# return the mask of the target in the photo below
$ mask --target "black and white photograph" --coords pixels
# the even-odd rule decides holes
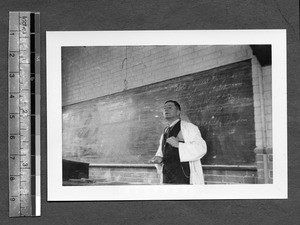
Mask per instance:
[[[287,161],[285,110],[285,84],[286,80],[284,54],[285,46],[283,30],[268,31],[183,31],[74,32],[47,32],[48,37],[47,45],[49,57],[47,62],[48,76],[48,190],[48,200],[113,200],[172,199],[223,199],[246,198],[286,198]],[[281,139],[278,144],[278,131]]]
[[[132,224],[153,225],[181,224],[190,225],[246,225],[250,224],[267,225],[298,224],[300,203],[300,103],[300,62],[299,1],[269,0],[258,1],[252,0],[130,1],[126,0],[106,1],[63,0],[40,1],[13,0],[0,2],[1,46],[0,57],[2,114],[1,119],[1,197],[0,224],[63,225],[105,224],[112,225]]]

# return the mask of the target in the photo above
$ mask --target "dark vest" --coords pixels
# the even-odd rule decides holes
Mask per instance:
[[[180,122],[180,121],[168,130],[167,128],[165,131],[163,138],[162,146],[163,146],[162,150],[163,154],[163,183],[176,184],[188,184],[190,183],[189,179],[190,173],[189,163],[185,162],[181,163],[180,160],[179,155],[178,148],[172,147],[170,144],[166,143],[166,139],[173,136],[177,137],[181,129]]]

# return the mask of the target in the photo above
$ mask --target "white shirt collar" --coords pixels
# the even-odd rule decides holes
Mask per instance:
[[[171,127],[175,125],[180,119],[178,119],[176,120],[169,125],[169,127]]]

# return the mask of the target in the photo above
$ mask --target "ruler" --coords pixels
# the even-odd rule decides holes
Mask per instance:
[[[40,187],[40,30],[39,26],[40,14],[37,12],[9,12],[9,36],[8,59],[8,73],[9,97],[8,122],[9,132],[8,136],[9,144],[8,154],[9,164],[9,217],[34,216],[40,216],[40,206],[41,202]]]

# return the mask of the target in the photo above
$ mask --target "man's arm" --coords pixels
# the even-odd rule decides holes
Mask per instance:
[[[155,155],[156,156],[163,157],[162,148],[162,143],[163,135],[161,135],[159,143],[159,146],[157,151]]]
[[[155,155],[150,161],[150,163],[159,164],[163,163],[162,162],[163,153],[162,152],[162,142],[163,134],[160,139],[160,140],[159,144],[160,143],[157,151]]]
[[[163,134],[160,139],[160,143],[157,151],[155,155],[150,161],[151,164],[152,162],[155,166],[157,170],[157,173],[161,175],[162,175],[162,163],[163,157],[162,148],[162,144]],[[161,184],[162,182],[162,176],[161,178]]]
[[[183,162],[191,161],[195,161],[200,159],[206,154],[207,150],[206,142],[204,141],[198,128],[198,127],[192,124],[185,124],[185,125],[181,127],[182,131],[182,134],[185,142],[183,143],[180,142],[178,147],[179,151],[180,161]]]

